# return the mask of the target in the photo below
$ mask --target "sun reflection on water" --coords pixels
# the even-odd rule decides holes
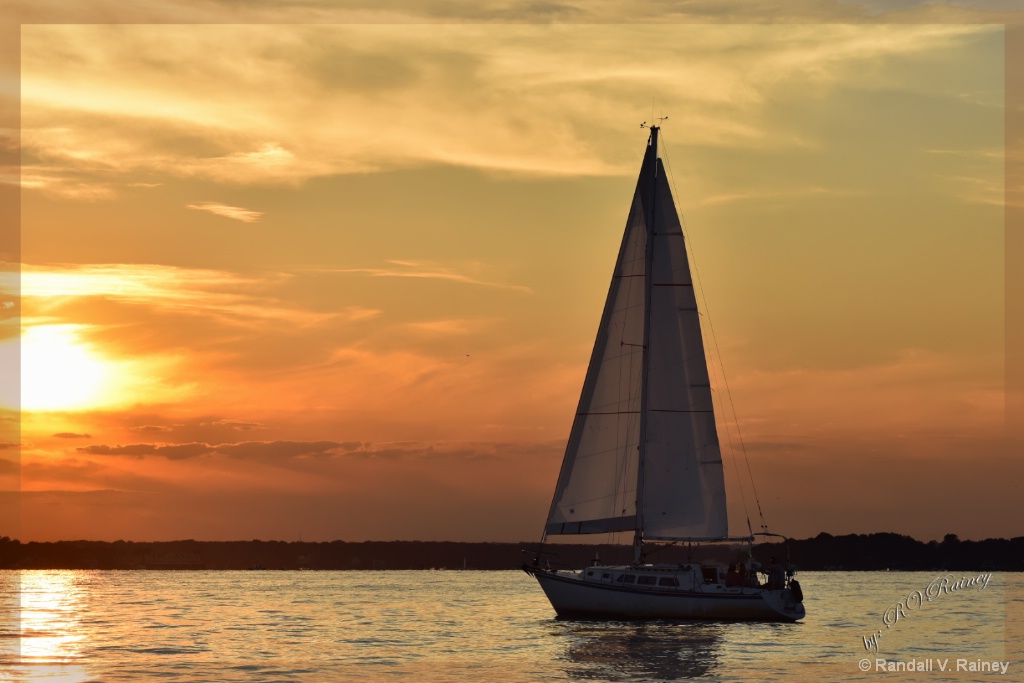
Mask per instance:
[[[21,658],[39,661],[64,661],[78,657],[80,653],[78,646],[82,639],[77,624],[79,616],[81,592],[76,585],[75,576],[72,572],[23,572],[21,578],[21,615],[22,635]]]
[[[12,663],[4,680],[21,681],[48,681],[66,683],[89,680],[89,676],[80,662],[84,637],[80,624],[87,597],[77,572],[61,571],[6,571],[2,580],[5,596],[11,596],[2,606],[4,624],[14,628],[4,631],[4,660]]]

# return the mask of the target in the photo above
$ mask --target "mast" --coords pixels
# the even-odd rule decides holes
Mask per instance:
[[[657,185],[657,162],[659,126],[652,125],[650,142],[651,150],[648,173],[650,185],[647,195],[647,203],[644,208],[647,233],[645,252],[644,291],[644,306],[641,383],[640,392],[640,414],[636,500],[636,525],[633,544],[635,564],[640,564],[643,558],[644,500],[644,477],[648,420],[648,388],[649,380],[652,276],[654,255],[653,242]]]

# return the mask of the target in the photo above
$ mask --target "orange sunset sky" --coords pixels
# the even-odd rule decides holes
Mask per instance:
[[[715,336],[762,507],[771,530],[792,536],[893,531],[921,538],[1023,536],[1021,446],[1005,428],[1005,30],[1002,24],[906,9],[899,22],[866,22],[872,3],[806,3],[811,21],[772,24],[707,21],[539,23],[525,10],[520,23],[453,22],[397,6],[346,24],[308,8],[238,15],[228,3],[167,2],[151,15],[75,14],[64,21],[26,2],[14,63],[21,90],[4,89],[7,109],[20,104],[20,171],[5,171],[6,188],[20,187],[20,253],[4,253],[0,465],[9,479],[2,534],[23,539],[533,540],[540,537],[647,138],[639,123],[667,114],[662,134],[671,175]],[[737,479],[727,437],[735,428],[731,413],[720,415],[733,534],[746,532],[742,497],[757,524],[748,482]]]

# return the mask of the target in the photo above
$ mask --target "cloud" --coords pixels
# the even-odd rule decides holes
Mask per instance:
[[[146,378],[144,387],[135,382],[133,392],[105,390],[111,397],[154,407],[154,415],[168,415],[158,406],[187,399],[192,406],[208,405],[205,422],[233,419],[216,426],[225,429],[258,428],[270,418],[263,410],[267,400],[280,406],[330,407],[348,402],[345,391],[366,392],[353,386],[353,376],[376,378],[375,393],[422,376],[425,370],[438,369],[452,354],[442,346],[444,335],[475,334],[473,353],[509,345],[503,321],[493,317],[494,300],[466,307],[459,293],[427,303],[379,282],[367,287],[366,275],[302,268],[290,272],[246,273],[145,264],[24,265],[22,287],[27,315],[20,321],[29,331],[73,324],[77,345],[89,350],[95,360],[122,363],[109,369],[124,380]],[[405,283],[432,281],[470,289],[483,287],[505,291],[515,298],[526,289],[476,275],[494,269],[478,263],[454,267],[405,262],[393,266]],[[160,434],[186,419],[180,416],[164,419],[141,417],[133,421],[135,433]],[[229,436],[225,431],[193,434],[185,439],[210,443]],[[18,286],[14,273],[0,284]],[[225,418],[224,404],[239,412]]]
[[[197,443],[167,445],[153,444],[138,444],[119,446],[98,445],[78,448],[77,451],[84,454],[97,455],[127,456],[140,457],[147,455],[156,455],[173,460],[187,459],[211,453],[215,450],[207,444]]]
[[[427,321],[410,323],[406,326],[412,329],[430,334],[441,335],[463,335],[475,331],[487,322],[473,319],[446,319],[441,320]]]
[[[165,433],[174,431],[174,427],[163,425],[140,425],[138,426],[129,427],[128,430],[133,432],[150,433]]]
[[[257,211],[211,202],[204,202],[199,204],[188,204],[186,208],[205,211],[224,217],[248,223],[257,222],[264,213]]]
[[[72,299],[95,297],[119,303],[153,305],[165,313],[171,311],[200,315],[214,315],[223,322],[235,325],[246,325],[263,321],[286,321],[301,326],[313,324],[332,318],[334,313],[316,313],[282,305],[262,293],[290,279],[291,275],[279,272],[246,275],[220,270],[188,268],[145,263],[139,264],[57,264],[43,265],[23,264],[18,282],[17,274],[0,274],[0,290],[14,292],[19,285],[22,297],[33,299],[32,306],[37,310],[45,312]]]
[[[781,188],[732,192],[703,197],[690,202],[688,206],[695,207],[754,201],[764,204],[768,202],[786,202],[803,197],[842,196],[851,196],[853,191],[819,187],[806,187],[802,188]]]
[[[57,186],[67,178],[67,195],[95,199],[110,193],[110,178],[123,173],[151,172],[240,184],[297,184],[314,177],[445,164],[496,172],[546,176],[619,175],[633,173],[635,140],[622,134],[625,118],[649,119],[649,93],[658,92],[658,104],[681,122],[673,134],[679,144],[749,149],[806,145],[799,123],[765,122],[767,108],[792,99],[791,88],[886,87],[884,71],[864,66],[957,45],[998,28],[978,25],[729,25],[424,25],[395,23],[374,25],[26,26],[22,40],[23,147],[37,187]],[[248,221],[255,212],[225,206],[221,215]],[[191,205],[211,212],[221,204]]]
[[[254,24],[372,24],[405,23],[434,24],[469,23],[551,23],[557,21],[598,24],[660,21],[664,22],[712,24],[716,22],[757,23],[786,21],[806,24],[908,21],[940,23],[944,21],[1010,23],[1018,8],[1017,0],[839,0],[799,0],[782,5],[764,0],[717,0],[713,2],[660,2],[656,0],[639,0],[629,3],[596,3],[577,0],[481,3],[470,0],[428,0],[421,2],[374,2],[367,0],[339,3],[329,0],[306,0],[302,3],[242,2],[231,0],[198,3],[179,0],[157,0],[118,7],[115,16],[118,22],[141,24],[190,24],[244,22]],[[80,3],[71,5],[53,0],[8,0],[11,15],[21,17],[21,23],[97,23],[112,20],[110,10],[103,3]]]
[[[53,437],[67,439],[91,438],[91,435],[86,433],[60,432],[52,435]]]
[[[231,428],[237,431],[250,431],[264,427],[263,423],[255,422],[249,422],[234,420],[219,420],[209,424],[216,426],[223,426]]]
[[[67,199],[83,201],[98,201],[115,199],[117,191],[108,183],[89,177],[88,173],[78,172],[71,168],[58,169],[36,164],[38,165],[24,165],[21,170],[20,182],[10,184],[19,184],[22,189],[35,190]]]
[[[395,459],[472,460],[500,460],[510,457],[518,457],[525,453],[547,455],[553,452],[551,444],[512,444],[477,442],[423,442],[419,441],[371,443],[360,441],[310,441],[276,440],[213,444],[198,442],[179,444],[164,444],[158,443],[119,445],[96,445],[76,448],[77,452],[88,455],[143,457],[156,456],[174,460],[179,460],[217,454],[232,458],[256,461],[279,462],[313,457],[356,456],[364,458],[391,460]],[[562,448],[560,442],[555,450]]]
[[[333,269],[322,271],[346,274],[360,274],[374,277],[428,279],[445,280],[459,283],[533,293],[532,289],[527,286],[503,283],[480,279],[449,267],[415,261],[399,260],[390,260],[386,262],[396,267],[390,268],[353,268]]]
[[[140,457],[149,455],[162,457],[174,460],[193,458],[204,455],[220,454],[235,458],[263,460],[281,460],[304,457],[330,455],[360,448],[362,444],[357,442],[313,441],[282,441],[260,442],[245,442],[214,445],[196,442],[181,444],[137,444],[113,446],[99,445],[77,448],[78,452],[91,455],[127,456]]]
[[[346,451],[358,448],[363,444],[359,442],[310,441],[274,441],[272,442],[245,442],[234,444],[222,444],[216,447],[216,451],[235,458],[254,459],[280,459],[315,456],[331,455],[339,451]]]
[[[369,320],[378,317],[384,312],[379,309],[368,308],[360,306],[346,306],[339,316],[350,322]]]
[[[47,298],[101,296],[130,303],[157,301],[163,305],[188,304],[197,299],[209,300],[213,294],[220,295],[216,302],[226,304],[243,303],[244,296],[227,290],[256,286],[264,281],[227,272],[205,269],[193,269],[154,264],[60,264],[42,265],[23,264],[21,272],[21,292],[23,296]]]

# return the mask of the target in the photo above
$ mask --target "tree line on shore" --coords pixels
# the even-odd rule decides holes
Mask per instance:
[[[475,542],[390,541],[345,542],[227,541],[202,541],[188,540],[157,542],[97,541],[23,542],[0,536],[0,569],[237,569],[407,570],[442,569],[509,570],[534,562],[560,567],[583,567],[597,560],[604,564],[626,564],[632,561],[632,546],[607,544],[601,545]],[[753,559],[766,564],[771,556],[792,563],[798,570],[1024,571],[1024,537],[968,541],[949,533],[942,541],[923,542],[895,533],[834,536],[823,532],[814,538],[753,545]],[[726,564],[750,560],[747,546],[708,544],[650,547],[646,562],[669,563],[710,560]]]

